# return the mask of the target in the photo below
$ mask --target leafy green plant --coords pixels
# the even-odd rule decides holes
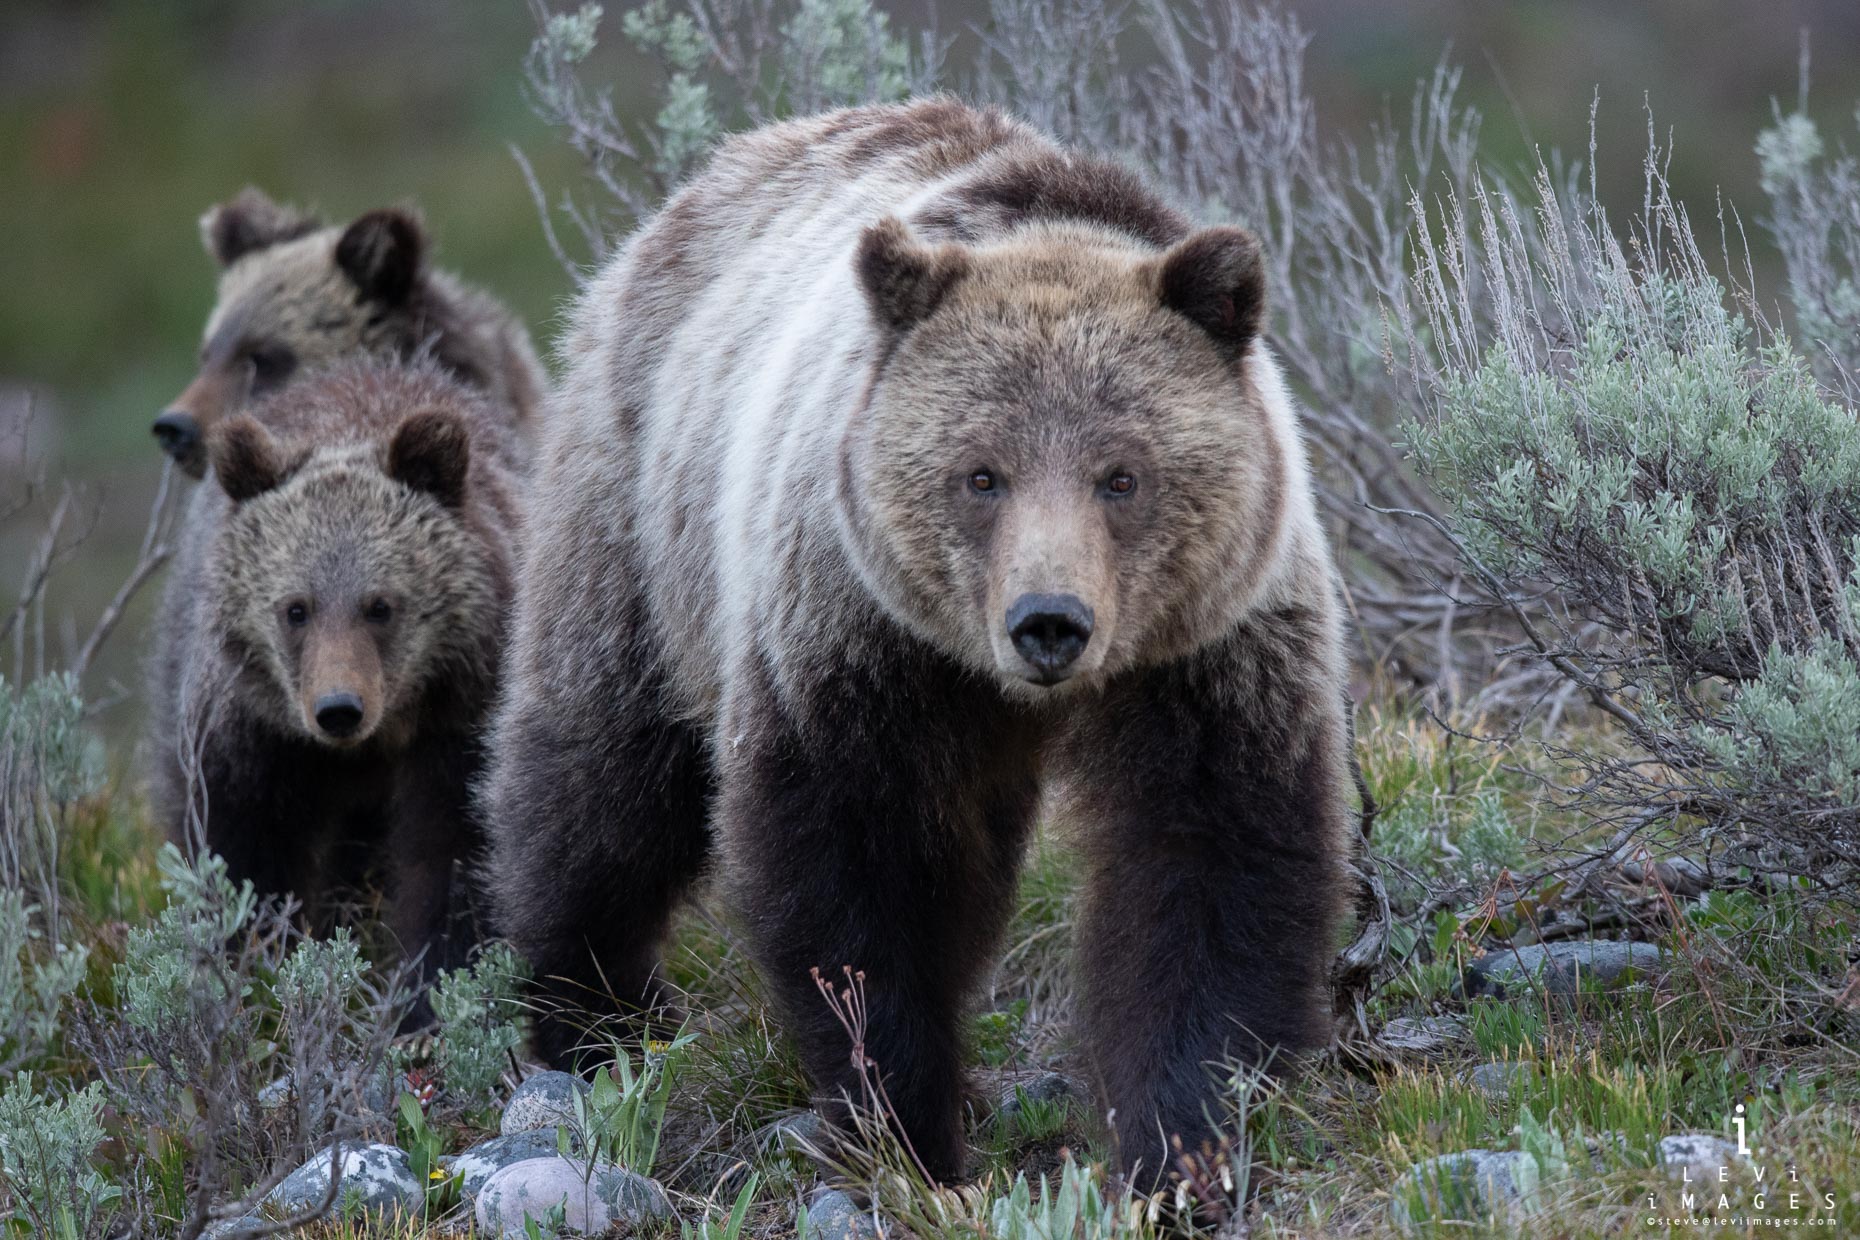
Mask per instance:
[[[1141,1215],[1141,1205],[1135,1201],[1106,1196],[1097,1178],[1068,1157],[1062,1167],[1058,1186],[1052,1186],[1041,1176],[1037,1198],[1024,1175],[1018,1176],[1008,1194],[994,1201],[988,1215],[989,1235],[1004,1240],[1108,1240],[1129,1234]]]
[[[428,1218],[438,1218],[459,1203],[463,1173],[448,1173],[439,1160],[447,1147],[444,1137],[430,1125],[419,1100],[412,1094],[403,1092],[397,1099],[396,1143],[408,1154],[410,1169],[414,1177],[425,1189],[425,1213]]]
[[[642,1175],[651,1175],[663,1129],[665,1115],[685,1049],[695,1040],[696,1034],[683,1034],[665,1043],[650,1042],[642,1049],[637,1067],[628,1048],[616,1045],[614,1064],[596,1072],[588,1092],[574,1094],[574,1122],[558,1132],[563,1154],[568,1154],[576,1138],[591,1162],[610,1162]]]
[[[695,1228],[688,1223],[680,1223],[682,1240],[741,1240],[755,1196],[761,1185],[760,1177],[752,1173],[737,1195],[730,1211],[720,1222],[712,1218],[708,1212]]]
[[[494,942],[481,949],[476,960],[467,968],[442,972],[432,987],[429,999],[440,1026],[433,1055],[449,1095],[456,1104],[468,1109],[490,1105],[510,1054],[521,1044],[522,986],[528,969],[509,944]]]
[[[973,1037],[974,1048],[982,1063],[994,1067],[1004,1066],[1016,1057],[1030,1002],[1023,998],[1013,1002],[1003,1009],[979,1014],[974,1018]]]
[[[63,1240],[88,1240],[123,1194],[95,1166],[93,1160],[106,1135],[99,1118],[105,1101],[102,1085],[95,1083],[56,1102],[36,1093],[33,1073],[20,1071],[0,1092],[0,1189],[0,1203],[10,1204],[11,1212],[0,1217],[7,1234]]]

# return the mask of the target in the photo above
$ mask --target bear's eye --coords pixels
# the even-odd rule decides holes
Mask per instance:
[[[968,481],[970,488],[974,491],[980,493],[987,493],[995,490],[996,482],[993,474],[986,470],[977,470],[970,475]]]
[[[384,623],[391,619],[393,614],[392,605],[385,599],[377,598],[369,603],[365,609],[364,616],[368,621],[376,623]]]
[[[262,346],[252,349],[247,358],[251,371],[253,390],[262,391],[278,386],[296,369],[296,356],[288,349],[276,346]]]
[[[1126,472],[1120,471],[1111,475],[1106,481],[1104,485],[1107,492],[1116,496],[1122,496],[1130,494],[1135,489],[1136,483],[1134,476]]]
[[[285,608],[285,619],[291,626],[301,626],[308,622],[309,610],[306,604],[302,602],[292,602]]]

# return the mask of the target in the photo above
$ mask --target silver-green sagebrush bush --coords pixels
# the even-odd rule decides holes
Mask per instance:
[[[524,1009],[523,983],[528,975],[527,966],[506,943],[496,941],[484,947],[469,967],[440,973],[429,998],[440,1027],[434,1053],[450,1100],[465,1110],[492,1103],[502,1074],[523,1037],[519,1021]]]
[[[34,1236],[55,1240],[87,1240],[110,1215],[122,1192],[101,1173],[93,1160],[106,1135],[100,1119],[105,1099],[101,1084],[68,1093],[56,1101],[37,1092],[32,1072],[20,1072],[0,1092],[0,1235]]]
[[[1516,614],[1537,654],[1619,724],[1630,754],[1574,753],[1579,803],[1632,829],[1660,825],[1703,839],[1723,857],[1823,884],[1851,879],[1860,789],[1860,445],[1852,412],[1783,335],[1740,310],[1707,261],[1683,211],[1650,174],[1648,215],[1623,239],[1586,197],[1561,190],[1541,174],[1528,201],[1492,187],[1465,209],[1455,203],[1425,236],[1418,285],[1426,313],[1406,325],[1425,410],[1409,427],[1410,452],[1447,507],[1439,525],[1456,540],[1471,576]],[[1475,301],[1494,308],[1483,324],[1465,311]]]

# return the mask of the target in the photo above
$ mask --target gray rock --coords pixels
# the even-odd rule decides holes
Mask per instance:
[[[395,1146],[377,1143],[343,1143],[341,1157],[341,1179],[334,1215],[345,1217],[358,1213],[378,1215],[416,1215],[424,1209],[425,1191],[412,1172],[408,1155]],[[290,1215],[319,1206],[328,1190],[332,1158],[327,1148],[314,1155],[279,1184],[266,1199],[267,1204]]]
[[[391,1072],[384,1071],[374,1075],[363,1083],[359,1101],[364,1112],[380,1115],[388,1114],[396,1098],[394,1077]],[[258,1105],[266,1111],[280,1110],[293,1104],[296,1099],[293,1074],[287,1072],[262,1087],[257,1097]],[[317,1091],[311,1100],[320,1107],[326,1100],[324,1083],[318,1082],[312,1087]]]
[[[1574,940],[1493,950],[1472,964],[1460,981],[1466,998],[1486,996],[1503,998],[1512,992],[1527,993],[1539,986],[1550,995],[1576,995],[1581,987],[1599,985],[1610,988],[1635,976],[1644,976],[1659,970],[1665,956],[1654,944],[1593,940]]]
[[[810,1240],[878,1240],[885,1235],[869,1211],[862,1210],[854,1199],[843,1191],[822,1186],[814,1191],[807,1203]]]
[[[1485,1095],[1502,1100],[1510,1096],[1511,1092],[1522,1082],[1528,1082],[1535,1077],[1535,1066],[1529,1062],[1500,1061],[1477,1064],[1461,1076],[1463,1081]]]
[[[808,1154],[810,1148],[818,1149],[824,1138],[823,1122],[816,1112],[802,1109],[780,1117],[756,1129],[750,1136],[751,1153],[757,1155],[769,1155],[781,1153]]]
[[[1376,1035],[1376,1041],[1380,1046],[1402,1055],[1418,1055],[1438,1058],[1468,1034],[1467,1020],[1458,1016],[1431,1017],[1397,1018],[1388,1022]]]
[[[557,1155],[511,1163],[491,1175],[477,1194],[474,1213],[481,1234],[521,1240],[527,1219],[545,1224],[560,1206],[563,1229],[569,1233],[600,1234],[621,1221],[636,1227],[652,1219],[671,1219],[674,1213],[663,1189],[654,1181],[608,1164],[591,1164]]]
[[[1738,1152],[1735,1143],[1712,1134],[1700,1133],[1684,1133],[1663,1137],[1657,1146],[1656,1161],[1675,1180],[1689,1179],[1692,1184],[1717,1184],[1722,1168],[1741,1168],[1749,1164],[1749,1159]]]
[[[1035,1076],[1010,1083],[1003,1087],[997,1103],[997,1112],[1004,1117],[1011,1118],[1017,1114],[1024,1102],[1048,1103],[1077,1098],[1081,1093],[1070,1079],[1056,1072],[1043,1072]]]
[[[202,1240],[230,1240],[234,1237],[247,1233],[249,1229],[253,1229],[264,1226],[268,1221],[261,1216],[251,1212],[237,1217],[213,1223],[202,1232]]]
[[[545,1071],[531,1076],[518,1087],[504,1109],[500,1122],[500,1135],[507,1136],[534,1130],[552,1130],[559,1125],[571,1123],[575,1117],[574,1097],[577,1093],[586,1096],[589,1086],[579,1078],[561,1071]]]
[[[485,1140],[456,1155],[441,1158],[441,1164],[448,1172],[461,1175],[460,1192],[465,1203],[473,1202],[487,1181],[498,1171],[514,1163],[533,1159],[553,1157],[559,1153],[556,1131],[552,1129],[534,1129]]]
[[[1480,1223],[1489,1220],[1515,1225],[1527,1216],[1536,1205],[1540,1176],[1536,1159],[1528,1153],[1474,1149],[1432,1158],[1414,1166],[1399,1182],[1392,1196],[1391,1212],[1396,1225],[1405,1230],[1423,1230],[1442,1222]]]

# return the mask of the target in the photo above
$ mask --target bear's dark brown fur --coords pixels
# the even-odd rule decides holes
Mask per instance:
[[[942,100],[818,116],[734,138],[589,286],[575,311],[542,457],[485,797],[499,922],[531,960],[552,1003],[599,1009],[653,1002],[658,948],[677,900],[713,859],[827,1108],[861,1092],[845,1036],[809,974],[864,973],[866,1043],[911,1146],[938,1178],[961,1170],[962,1016],[1011,912],[1019,864],[1043,790],[1064,799],[1087,860],[1079,934],[1082,1038],[1127,1169],[1166,1170],[1170,1137],[1198,1147],[1220,1115],[1219,1063],[1278,1064],[1327,1040],[1327,974],[1341,911],[1347,774],[1341,611],[1293,407],[1259,333],[1265,297],[1258,241],[1236,228],[1195,229],[1124,171],[1065,152],[1013,121]],[[542,1021],[542,1052],[574,1059],[576,1014]]]
[[[428,237],[416,215],[394,207],[367,212],[344,227],[327,227],[314,215],[276,203],[254,188],[210,210],[201,219],[202,242],[221,270],[215,306],[205,327],[198,374],[153,424],[158,443],[187,473],[200,478],[206,466],[205,439],[216,423],[299,377],[347,360],[405,361],[428,357],[451,375],[488,396],[499,414],[524,427],[546,391],[546,379],[522,324],[494,298],[427,263]]]
[[[193,495],[152,650],[149,756],[155,805],[170,838],[220,853],[235,880],[251,880],[264,895],[295,894],[315,925],[328,922],[327,899],[372,873],[386,890],[386,925],[409,955],[422,952],[426,971],[458,962],[471,938],[447,923],[462,907],[456,876],[478,842],[467,805],[499,669],[516,531],[512,430],[488,400],[436,368],[357,363],[293,382],[254,410],[219,424],[208,439],[214,479]]]

